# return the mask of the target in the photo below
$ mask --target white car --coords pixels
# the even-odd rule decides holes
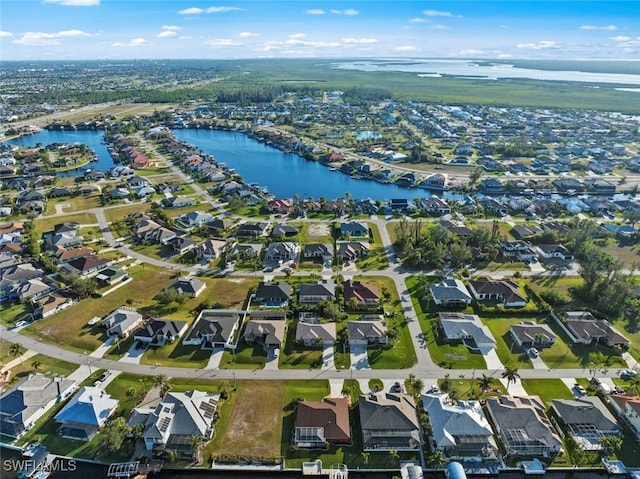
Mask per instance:
[[[582,386],[580,384],[576,383],[574,386],[574,389],[582,396],[586,395],[587,393],[586,389]]]

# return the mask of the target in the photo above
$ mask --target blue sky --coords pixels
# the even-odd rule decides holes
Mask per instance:
[[[0,7],[0,60],[40,60],[166,58],[202,58],[206,59],[288,57],[416,57],[483,58],[640,59],[640,1],[486,1],[482,0],[445,2],[389,0],[316,1],[300,0],[270,1],[243,0],[214,2],[195,0],[2,0]]]

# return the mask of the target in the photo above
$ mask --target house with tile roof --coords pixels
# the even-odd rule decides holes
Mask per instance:
[[[640,439],[640,398],[637,396],[625,394],[612,394],[609,396],[610,400],[610,404],[619,417],[623,418],[631,428],[635,434],[636,438]]]
[[[246,322],[243,338],[248,343],[258,343],[263,345],[268,348],[280,348],[284,342],[286,330],[286,321],[282,320],[264,319],[251,319]]]
[[[351,433],[349,417],[349,405],[346,397],[334,398],[327,397],[320,401],[301,401],[297,403],[294,436],[294,443],[297,447],[308,448],[324,448],[326,443],[333,444],[351,444]]]
[[[204,349],[222,348],[231,346],[235,337],[235,333],[238,329],[240,325],[241,315],[244,311],[226,310],[203,310],[198,317],[182,341],[182,345],[197,345]]]
[[[450,307],[463,307],[466,305],[470,305],[472,301],[471,295],[462,281],[458,279],[447,278],[438,283],[432,284],[429,289],[436,305],[440,305]]]
[[[103,319],[102,324],[107,330],[107,334],[110,336],[117,336],[121,338],[126,338],[143,324],[144,320],[143,316],[135,310],[126,307],[122,307],[117,309]]]
[[[506,307],[523,307],[527,304],[527,299],[520,291],[518,284],[512,280],[508,279],[503,280],[485,279],[477,279],[475,280],[469,280],[469,290],[477,301],[482,302],[488,301],[501,303]]]
[[[298,302],[301,304],[310,305],[314,305],[327,300],[335,300],[335,283],[330,278],[313,283],[303,283],[299,286],[298,295]]]
[[[58,435],[62,437],[86,441],[90,441],[106,423],[109,418],[114,414],[118,406],[119,401],[113,398],[102,389],[97,387],[83,386],[63,408],[55,416],[55,421],[61,424],[58,430]]]
[[[534,347],[540,349],[547,347],[551,347],[556,341],[556,336],[547,324],[538,323],[525,321],[519,324],[514,324],[510,326],[509,331],[515,343],[522,348],[526,349]]]
[[[355,281],[351,279],[343,282],[344,292],[344,298],[345,304],[348,304],[353,298],[358,305],[374,305],[379,304],[380,298],[377,287],[370,283],[362,281]]]
[[[488,327],[483,324],[477,315],[451,312],[440,312],[438,315],[438,323],[446,339],[453,342],[461,342],[472,351],[488,352],[497,345]]]
[[[144,324],[133,332],[134,340],[153,346],[162,346],[166,344],[171,343],[182,336],[188,327],[188,322],[175,320],[166,320],[152,317],[145,321]]]
[[[347,328],[349,345],[373,346],[382,344],[386,344],[389,342],[387,325],[382,319],[374,320],[361,319],[356,321],[348,321],[346,326]]]
[[[382,393],[370,393],[372,394],[359,396],[358,402],[363,451],[371,452],[392,451],[418,451],[422,444],[421,432],[415,402],[411,396],[404,394]]]
[[[559,315],[552,314],[569,335],[571,340],[575,343],[588,344],[603,344],[610,347],[618,347],[626,350],[630,344],[628,339],[605,319],[596,319],[589,311],[565,311]]]

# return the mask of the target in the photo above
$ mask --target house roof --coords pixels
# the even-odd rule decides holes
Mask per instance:
[[[341,223],[340,227],[342,236],[348,235],[355,236],[369,236],[369,230],[368,226],[358,222],[347,222],[345,223]]]
[[[300,297],[305,296],[318,296],[335,297],[335,283],[330,280],[326,281],[319,282],[313,283],[304,283],[300,285],[298,293]]]
[[[459,401],[455,404],[450,404],[447,394],[433,393],[422,395],[423,405],[425,410],[429,416],[435,441],[439,448],[450,446],[454,447],[459,445],[462,438],[471,438],[478,442],[482,442],[496,447],[492,430],[486,417],[483,412],[479,401]]]
[[[152,339],[159,335],[168,336],[175,338],[179,337],[188,323],[186,321],[170,320],[164,320],[156,318],[150,318],[143,326],[134,332],[134,337],[139,338],[150,338]]]
[[[384,433],[391,433],[395,431],[411,431],[420,429],[414,401],[410,396],[403,394],[382,393],[374,394],[359,396],[358,402],[361,425],[361,430],[374,430]]]
[[[448,312],[442,312],[438,314],[438,319],[444,331],[445,335],[448,339],[454,339],[468,337],[472,337],[475,342],[479,347],[488,348],[495,347],[496,343],[488,327],[483,324],[477,315]]]
[[[350,340],[356,340],[377,339],[385,337],[387,334],[388,330],[384,321],[378,320],[360,320],[358,321],[348,321],[346,325]]]
[[[336,341],[336,323],[318,323],[298,322],[296,329],[296,341],[303,341],[307,340],[316,341]]]
[[[636,396],[629,395],[623,394],[610,394],[610,399],[616,403],[621,409],[625,409],[627,406],[633,410],[636,414],[640,415],[640,398]]]
[[[188,339],[208,337],[212,342],[219,343],[226,343],[230,339],[232,334],[235,329],[239,319],[238,313],[229,312],[227,313],[208,310],[204,310],[192,328],[188,335]]]
[[[511,438],[515,441],[552,447],[562,446],[562,441],[556,433],[545,413],[545,406],[538,396],[526,397],[518,397],[502,396],[498,398],[487,398],[486,406],[493,418],[496,426],[504,437]]]
[[[607,341],[612,344],[628,344],[629,340],[606,320],[597,320],[591,313],[579,311],[577,312],[566,312],[562,313],[567,328],[573,333],[575,337],[582,339],[589,340],[593,338],[607,338]]]
[[[292,289],[290,285],[286,283],[276,282],[260,282],[256,291],[255,296],[256,300],[274,299],[291,300]]]
[[[511,332],[518,338],[520,342],[529,342],[536,341],[536,336],[541,334],[544,338],[544,341],[550,342],[555,340],[556,336],[548,325],[544,324],[532,323],[523,322],[525,323],[515,324],[510,326]]]
[[[85,256],[79,256],[67,262],[66,264],[80,273],[85,273],[95,269],[112,262],[112,260],[107,258],[102,258],[94,254],[92,254]]]
[[[101,427],[119,404],[118,400],[112,398],[102,389],[95,387],[83,386],[55,417],[56,422],[70,422]]]
[[[604,431],[618,430],[620,427],[614,416],[597,396],[585,396],[579,399],[556,399],[552,400],[552,406],[556,411],[559,417],[568,425],[593,425],[596,429]]]
[[[474,290],[478,295],[485,294],[501,295],[505,303],[527,302],[527,300],[519,291],[518,285],[511,280],[502,280],[481,279],[477,280],[468,280],[473,292]]]
[[[355,298],[360,302],[375,301],[379,300],[378,288],[374,285],[366,282],[348,280],[343,283],[344,289],[344,299],[348,302],[351,298]]]
[[[248,336],[256,338],[258,337],[263,338],[265,344],[283,344],[285,335],[286,322],[282,320],[270,320],[266,319],[262,320],[252,319],[247,321],[244,332],[244,336]]]
[[[324,428],[324,435],[327,440],[341,442],[349,442],[351,438],[351,434],[349,420],[349,406],[347,398],[325,398],[321,401],[302,401],[297,404],[295,427],[315,427]]]
[[[206,284],[198,278],[193,277],[191,278],[180,278],[175,281],[170,287],[170,288],[174,289],[180,293],[195,294],[199,292],[202,288],[206,287]]]
[[[137,322],[142,319],[142,315],[136,311],[131,309],[119,308],[103,319],[102,324],[108,329],[118,332],[123,332],[127,330]]]
[[[315,243],[309,244],[304,245],[303,250],[303,256],[311,256],[315,255],[328,256],[332,256],[332,253],[327,245],[319,243]]]
[[[471,295],[462,281],[457,279],[443,279],[440,283],[434,284],[429,287],[434,300],[439,301],[445,300],[446,301],[461,301],[470,302],[472,298]]]

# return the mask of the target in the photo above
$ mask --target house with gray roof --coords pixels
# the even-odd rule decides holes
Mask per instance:
[[[286,321],[281,320],[263,319],[250,319],[246,324],[244,331],[243,338],[247,343],[258,343],[268,347],[279,348],[284,343],[286,328]]]
[[[622,435],[622,429],[614,416],[598,396],[584,396],[578,399],[556,399],[552,400],[551,410],[556,419],[576,441],[581,449],[587,451],[597,451],[602,449],[600,439],[607,435]]]
[[[179,278],[173,283],[169,287],[175,290],[181,294],[185,294],[192,298],[196,297],[203,292],[206,287],[206,283],[203,281],[195,277],[189,278]]]
[[[312,243],[308,244],[305,244],[302,251],[302,258],[305,260],[309,260],[320,259],[324,262],[331,261],[333,257],[333,253],[329,246],[324,244],[318,243]]]
[[[150,318],[139,328],[133,332],[134,340],[153,346],[162,346],[166,344],[171,343],[183,335],[188,326],[188,322],[175,320],[166,320],[155,318]]]
[[[297,260],[300,250],[299,244],[295,242],[272,242],[267,247],[265,255],[265,262],[277,263],[280,262],[293,261]]]
[[[610,347],[618,347],[626,350],[630,344],[629,340],[606,320],[602,319],[596,319],[589,311],[565,311],[560,314],[561,319],[560,323],[568,333],[571,339],[575,343],[590,344],[603,344]]]
[[[61,424],[58,430],[58,435],[63,437],[87,441],[91,440],[100,429],[106,424],[107,420],[111,417],[118,407],[119,401],[113,398],[102,389],[97,387],[83,386],[65,406],[60,411],[55,417],[55,421]]]
[[[292,289],[290,285],[286,283],[268,281],[259,283],[254,296],[254,301],[258,304],[270,307],[282,307],[288,304],[292,297]]]
[[[228,310],[203,310],[198,317],[182,342],[183,345],[197,345],[204,349],[222,348],[232,346],[235,333],[239,327],[241,318],[242,311]]]
[[[471,295],[462,281],[457,279],[443,279],[440,283],[432,284],[430,287],[430,291],[436,305],[439,305],[451,307],[462,307],[471,304],[472,300]]]
[[[336,241],[336,253],[340,261],[355,261],[368,255],[370,250],[369,245],[363,242],[349,241]]]
[[[432,447],[443,452],[446,458],[464,457],[468,458],[473,457],[482,458],[495,457],[498,451],[492,430],[479,401],[460,401],[452,402],[447,394],[429,393],[422,396],[423,406],[428,415],[432,427],[430,440]]]
[[[379,452],[384,451],[418,451],[422,445],[420,425],[418,419],[415,402],[411,396],[404,394],[380,393],[373,393],[360,396],[358,400],[363,451]]]
[[[335,300],[335,284],[331,278],[313,283],[304,283],[299,286],[298,295],[298,303],[308,305],[313,305],[326,300]]]
[[[509,329],[511,336],[516,344],[522,348],[526,349],[534,347],[540,349],[547,347],[551,347],[556,341],[556,336],[548,325],[534,322],[521,322],[523,323],[511,325]]]
[[[517,283],[509,279],[502,280],[486,279],[469,280],[469,289],[476,300],[481,302],[488,301],[501,303],[506,307],[524,307],[528,301],[521,292]]]
[[[192,211],[194,212],[189,212],[177,217],[176,220],[178,223],[188,229],[196,227],[201,226],[213,220],[213,216],[209,214],[202,211]]]
[[[76,381],[59,377],[50,378],[38,373],[29,376],[0,397],[0,434],[19,439],[24,433],[32,428],[38,420],[43,416],[57,403],[71,395],[76,387]]]
[[[139,407],[134,408],[128,422],[129,426],[144,425],[142,436],[146,450],[174,450],[185,453],[191,451],[190,437],[197,436],[207,440],[211,439],[220,395],[195,390],[183,393],[175,392],[168,392],[159,404],[152,408]]]
[[[323,347],[329,345],[336,343],[337,334],[336,329],[336,324],[332,322],[328,323],[322,323],[318,321],[299,321],[296,326],[295,338],[297,342],[301,343],[308,347],[317,346]]]
[[[343,222],[340,226],[340,237],[344,239],[351,238],[360,238],[369,239],[369,227],[363,223],[355,222]]]
[[[388,342],[388,330],[386,324],[383,319],[373,320],[360,319],[356,321],[348,321],[346,326],[348,334],[348,341],[350,346],[360,345],[365,346],[387,344]]]
[[[455,342],[461,342],[471,350],[484,353],[488,352],[497,345],[488,327],[483,324],[477,315],[451,312],[442,312],[438,314],[438,322],[447,340]]]
[[[114,311],[102,320],[102,325],[106,327],[108,336],[118,336],[122,338],[126,338],[143,323],[143,315],[132,309],[123,307]]]
[[[486,399],[486,408],[507,455],[534,456],[550,457],[558,453],[562,449],[563,443],[545,413],[546,407],[538,396],[520,397],[501,396]]]

